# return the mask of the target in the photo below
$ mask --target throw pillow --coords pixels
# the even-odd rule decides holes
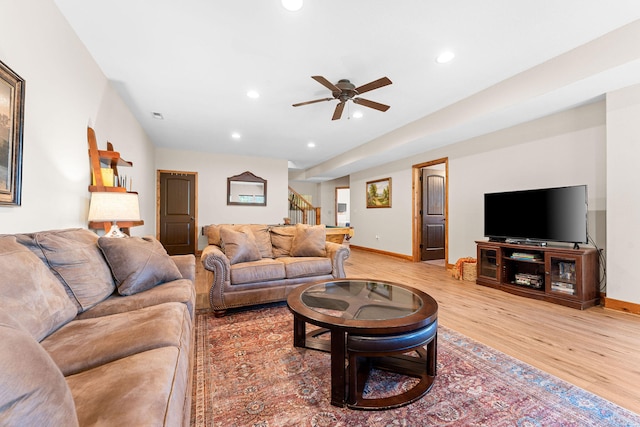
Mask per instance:
[[[132,295],[152,288],[160,284],[183,278],[179,270],[160,242],[151,236],[143,237],[116,238],[100,237],[98,241],[98,245],[106,258],[115,279],[119,295]]]
[[[256,261],[262,258],[260,251],[256,243],[255,238],[249,229],[242,231],[236,231],[229,227],[222,227],[220,230],[220,234],[224,252],[231,265],[242,262]]]
[[[263,258],[273,258],[273,253],[271,239],[268,226],[264,224],[251,224],[247,226],[251,231],[255,237],[256,243]]]
[[[301,256],[322,257],[326,257],[326,229],[324,224],[321,225],[311,226],[303,224],[296,224],[296,231],[292,242],[291,251],[291,256]]]
[[[0,293],[0,313],[5,313],[12,316],[17,322],[37,340],[40,341],[63,325],[72,320],[77,314],[77,310],[74,304],[67,295],[62,285],[44,263],[31,251],[17,242],[14,236],[0,237]]]
[[[286,257],[290,256],[291,247],[292,243],[296,230],[294,226],[275,226],[270,229],[271,238],[271,242],[273,247],[273,254],[275,258],[282,257]]]
[[[94,306],[114,293],[115,287],[109,266],[105,262],[104,258],[97,245],[98,236],[93,232],[86,229],[65,229],[40,232],[28,235],[16,235],[17,241],[32,250],[46,264],[65,287],[68,295],[76,305],[78,314]]]

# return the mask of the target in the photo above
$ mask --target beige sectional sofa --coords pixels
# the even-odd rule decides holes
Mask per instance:
[[[345,277],[344,262],[349,256],[350,252],[348,246],[326,241],[326,230],[324,225],[314,226],[299,224],[288,226],[272,226],[264,224],[213,224],[204,227],[203,231],[208,239],[208,245],[202,252],[201,260],[211,284],[209,295],[210,304],[216,316],[223,316],[229,308],[240,307],[285,300],[291,290],[302,283]]]
[[[0,236],[0,373],[0,426],[188,426],[190,422],[192,369],[194,344],[193,340],[195,256],[169,256],[154,238],[107,239],[85,229],[67,229],[34,233]]]

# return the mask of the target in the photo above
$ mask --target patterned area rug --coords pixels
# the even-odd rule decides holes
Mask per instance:
[[[264,427],[287,426],[520,426],[640,426],[640,417],[614,404],[444,327],[439,326],[438,345],[438,375],[430,392],[421,399],[407,406],[387,411],[360,411],[332,406],[329,402],[330,380],[330,354],[312,350],[293,348],[292,343],[293,318],[286,306],[279,304],[230,314],[219,319],[206,312],[198,312],[196,322],[196,362],[192,416],[192,426],[257,426]],[[372,376],[365,391],[372,396],[395,394],[414,383],[411,379],[378,371]]]

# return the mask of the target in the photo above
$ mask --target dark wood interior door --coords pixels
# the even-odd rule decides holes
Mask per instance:
[[[196,216],[196,174],[187,172],[160,172],[160,179],[159,240],[170,255],[195,254],[197,249]]]
[[[422,226],[421,261],[445,259],[445,247],[446,225],[445,219],[446,193],[446,180],[445,171],[441,170],[426,168],[422,170]]]

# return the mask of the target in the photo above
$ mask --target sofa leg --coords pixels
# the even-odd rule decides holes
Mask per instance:
[[[220,318],[225,316],[227,310],[214,310],[214,317],[216,318]]]

